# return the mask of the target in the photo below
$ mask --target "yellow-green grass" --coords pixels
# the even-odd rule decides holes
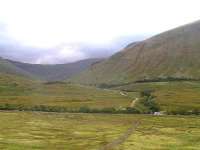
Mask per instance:
[[[113,148],[113,150],[146,150],[164,149],[168,150],[181,149],[179,150],[187,149],[198,150],[200,147],[200,118],[196,116],[161,116],[139,115],[126,115],[96,114],[92,114],[52,113],[24,112],[0,112],[0,149],[11,150],[30,150],[34,149],[49,150],[98,150],[105,145],[120,137],[122,135],[131,127],[133,122],[140,121],[140,124],[132,134],[120,144]]]
[[[138,94],[133,92],[128,92],[126,96],[122,95],[119,90],[112,90],[100,89],[93,87],[84,86],[65,83],[59,83],[47,84],[37,81],[33,81],[26,79],[17,77],[9,76],[0,76],[0,104],[13,104],[29,106],[41,105],[52,106],[62,106],[70,108],[77,108],[85,106],[92,108],[98,108],[113,107],[117,108],[122,107],[126,107],[130,106],[131,102]]]
[[[123,86],[116,89],[124,89],[133,91],[138,92],[145,90],[154,90],[154,93],[153,93],[156,97],[156,99],[160,106],[162,110],[178,110],[176,109],[183,110],[187,110],[189,111],[193,109],[200,109],[200,82],[194,81],[179,81],[175,82],[161,82],[143,83],[139,83]]]

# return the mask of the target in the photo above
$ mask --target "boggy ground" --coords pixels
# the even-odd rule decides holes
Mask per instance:
[[[2,111],[0,114],[0,149],[7,150],[56,150],[97,150],[101,149],[106,145],[118,139],[126,133],[133,126],[133,122],[139,121],[140,123],[128,137],[116,147],[113,147],[113,150],[144,150],[167,149],[171,150],[178,149],[182,150],[185,149],[198,150],[200,147],[200,116],[162,116],[140,115],[127,115],[123,114],[119,115],[105,114],[84,114],[62,113],[46,113],[32,112]]]

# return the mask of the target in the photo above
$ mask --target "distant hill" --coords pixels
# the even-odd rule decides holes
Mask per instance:
[[[0,73],[3,74],[8,74],[17,75],[29,77],[33,77],[33,75],[23,69],[16,66],[10,61],[2,58],[0,56]]]
[[[76,74],[77,74],[86,69],[92,64],[96,62],[102,60],[100,59],[90,59],[82,60],[77,62],[65,64],[49,65],[31,64],[19,62],[14,61],[1,58],[0,59],[0,73],[4,73],[9,74],[19,75],[27,77],[32,78],[49,81],[57,81],[64,80]]]
[[[88,70],[73,78],[74,81],[87,84],[116,84],[127,83],[136,81],[140,80],[152,80],[160,78],[175,78],[196,79],[200,79],[200,21],[198,21],[193,23],[168,31],[138,43],[129,45],[124,49],[118,53],[110,57],[110,58],[92,66]]]

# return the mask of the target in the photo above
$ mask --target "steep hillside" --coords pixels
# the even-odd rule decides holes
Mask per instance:
[[[200,79],[200,40],[200,21],[199,21],[168,31],[136,44],[137,45],[130,45],[120,52],[114,55],[108,59],[100,63],[94,65],[89,69],[80,75],[74,78],[74,81],[89,84],[118,84],[131,82],[139,80],[149,79],[164,78],[179,78]]]
[[[96,62],[102,60],[100,59],[88,59],[80,61],[74,63],[64,64],[50,65],[30,64],[13,61],[0,58],[0,71],[1,73],[12,74],[20,75],[33,78],[36,79],[51,81],[62,80],[66,79],[76,74],[77,74],[86,69],[92,64]]]

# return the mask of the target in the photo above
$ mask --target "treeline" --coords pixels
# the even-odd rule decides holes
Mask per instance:
[[[45,85],[60,84],[67,84],[67,82],[59,81],[47,81],[49,82],[44,82]]]
[[[154,82],[163,82],[178,81],[200,81],[199,79],[190,78],[184,77],[172,77],[168,76],[170,77],[161,78],[157,77],[159,78],[148,79],[144,79],[135,81],[135,83],[139,83]]]
[[[135,83],[135,81],[131,81],[133,82],[122,83],[114,84],[109,84],[105,83],[99,84],[96,86],[99,88],[115,88],[116,87],[129,85]]]
[[[61,112],[78,113],[114,113],[124,113],[131,114],[129,113],[139,114],[140,112],[134,108],[129,107],[118,109],[112,107],[108,108],[90,108],[86,106],[83,106],[79,108],[70,108],[58,106],[51,106],[43,105],[29,106],[14,104],[1,104],[0,106],[0,110],[10,110],[27,111],[34,111],[51,112]]]
[[[181,109],[173,110],[167,110],[166,113],[168,115],[200,115],[200,109],[194,108],[190,110]]]
[[[137,102],[135,107],[134,108],[130,107],[121,108],[119,109],[111,107],[109,108],[90,108],[86,106],[85,106],[78,108],[70,108],[58,106],[37,105],[35,106],[28,106],[16,104],[1,104],[0,106],[0,110],[8,110],[27,111],[35,111],[48,112],[52,112],[65,113],[63,112],[72,113],[100,113],[119,114],[152,114],[156,111],[160,111],[159,110],[156,103],[151,101],[152,102],[146,102],[142,100],[141,102],[139,101]],[[176,109],[178,110],[169,110],[164,113],[164,114],[171,115],[200,115],[200,110],[198,109],[194,109],[190,111],[184,110],[180,110]]]
[[[160,77],[149,79],[143,79],[130,82],[126,83],[112,84],[103,83],[101,84],[97,84],[97,87],[102,88],[113,88],[121,86],[124,86],[136,83],[141,83],[156,82],[168,82],[172,81],[170,82],[175,81],[200,81],[200,79],[191,78],[183,77],[173,77],[169,76],[167,77]]]

